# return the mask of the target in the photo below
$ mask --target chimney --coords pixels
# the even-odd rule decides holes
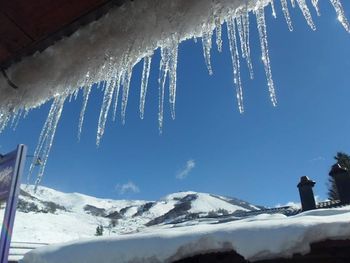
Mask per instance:
[[[350,176],[347,169],[346,169],[342,167],[338,164],[334,164],[331,169],[329,173],[330,176],[334,178],[338,193],[341,203],[346,204],[350,203]]]
[[[302,176],[298,185],[296,186],[299,188],[299,192],[302,206],[302,210],[304,211],[316,209],[316,205],[312,188],[314,187],[315,183],[315,182],[311,180],[306,176]]]

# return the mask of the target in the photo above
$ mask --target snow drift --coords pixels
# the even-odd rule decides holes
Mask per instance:
[[[265,259],[291,256],[295,253],[306,253],[310,250],[309,243],[330,239],[347,239],[350,234],[350,227],[348,221],[350,214],[349,207],[334,209],[326,209],[307,212],[288,218],[282,215],[262,215],[251,218],[220,224],[205,224],[173,228],[165,227],[150,229],[146,232],[111,238],[97,238],[39,248],[26,254],[21,262],[26,263],[59,263],[63,262],[70,263],[94,263],[98,262],[105,263],[170,262],[203,253],[228,251],[233,250],[251,261]]]

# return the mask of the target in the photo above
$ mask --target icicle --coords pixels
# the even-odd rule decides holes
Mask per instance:
[[[243,95],[241,79],[240,72],[240,65],[238,49],[237,44],[237,40],[236,33],[235,24],[234,20],[228,20],[227,23],[227,27],[229,43],[233,68],[233,74],[234,82],[236,89],[236,95],[238,103],[238,107],[241,114],[244,112],[243,101]]]
[[[305,18],[308,24],[312,30],[316,30],[316,27],[313,22],[311,14],[307,5],[305,1],[306,0],[296,0],[298,4],[301,11],[302,11],[303,15]]]
[[[109,111],[113,96],[115,85],[115,77],[112,77],[112,79],[108,81],[110,82],[105,82],[105,87],[103,100],[99,117],[97,133],[96,145],[99,146],[100,144],[101,139],[104,133],[106,121],[108,116]]]
[[[205,31],[203,34],[202,38],[203,52],[206,64],[210,75],[214,74],[213,73],[211,63],[211,56],[210,54],[212,46],[212,30],[205,30]]]
[[[126,116],[126,111],[128,100],[129,94],[130,84],[132,73],[132,69],[130,65],[127,65],[126,68],[125,73],[122,79],[122,83],[123,91],[122,96],[121,115],[122,123],[124,126],[125,122]]]
[[[164,101],[165,85],[167,75],[169,68],[170,52],[168,48],[166,47],[162,47],[161,50],[161,57],[159,75],[159,80],[158,78],[159,86],[159,110],[158,114],[159,128],[159,132],[161,135],[162,131],[163,123]]]
[[[243,35],[245,40],[246,54],[246,59],[250,75],[250,78],[253,79],[254,77],[253,68],[251,60],[250,49],[250,34],[249,25],[250,27],[249,18],[249,13],[247,9],[246,9],[242,16],[243,31]]]
[[[68,102],[71,103],[72,102],[73,94],[72,92],[69,96]]]
[[[236,17],[237,28],[239,34],[242,57],[246,59],[246,60],[250,75],[250,78],[253,79],[253,70],[251,61],[250,57],[249,30],[249,17],[243,14]]]
[[[216,42],[218,50],[221,54],[222,50],[222,27],[221,22],[219,17],[218,16],[215,20],[215,24],[216,38]]]
[[[30,171],[28,175],[28,182],[29,184],[30,177],[36,164],[38,159],[41,158],[41,164],[37,178],[35,184],[35,192],[37,187],[41,181],[47,162],[54,138],[56,130],[63,108],[67,95],[63,93],[63,95],[55,97],[50,109],[47,119],[44,125],[40,136],[38,145],[34,153],[35,157],[30,167]]]
[[[169,77],[169,101],[171,108],[171,113],[173,120],[175,117],[175,107],[176,97],[177,67],[178,47],[178,43],[177,36],[173,35],[171,40],[163,47],[161,49],[161,57],[158,83],[159,81],[159,110],[158,114],[159,128],[160,135],[162,133],[163,121],[164,106],[165,84],[168,75]]]
[[[9,113],[7,112],[4,112],[0,113],[0,133],[2,133],[6,127],[10,120],[10,116],[11,117]]]
[[[168,66],[169,72],[169,100],[171,111],[171,112],[172,119],[175,119],[175,108],[176,98],[177,78],[177,70],[178,46],[178,42],[173,40],[169,50],[169,56],[170,54],[169,63],[169,68]]]
[[[270,2],[272,11],[272,15],[276,20],[277,17],[274,4],[274,0],[273,0]]]
[[[247,53],[246,46],[246,42],[244,33],[243,29],[242,20],[242,16],[240,15],[238,15],[235,20],[236,20],[237,27],[239,35],[240,41],[240,43],[242,55],[243,58],[246,58]]]
[[[18,125],[20,120],[22,117],[24,111],[23,109],[19,109],[15,115],[14,116],[12,120],[11,126],[13,130],[14,131],[15,131]]]
[[[317,15],[320,16],[320,10],[319,12],[318,1],[320,0],[311,0],[311,2],[313,6],[316,11]]]
[[[117,76],[116,84],[113,96],[114,98],[113,115],[112,120],[114,121],[116,120],[117,110],[119,95],[120,87],[120,83],[122,75],[120,72]]]
[[[87,102],[88,104],[89,97],[91,90],[91,86],[86,86],[88,87],[83,88],[83,103],[80,114],[78,128],[78,140],[80,140],[81,136],[82,129],[84,120],[85,113],[87,106]]]
[[[346,31],[350,33],[350,25],[345,15],[344,10],[340,1],[341,0],[330,0],[332,4],[336,11],[337,15],[337,17],[339,21],[345,29]]]
[[[75,89],[77,90],[74,90],[74,92],[70,93],[68,102],[70,103],[74,100],[72,99],[76,100],[79,92],[79,89]]]
[[[79,93],[79,89],[76,89],[73,94],[74,94],[74,100],[76,101]]]
[[[274,106],[278,105],[277,104],[276,96],[274,86],[272,75],[268,48],[267,33],[265,19],[264,11],[264,7],[259,7],[256,11],[257,26],[258,26],[259,35],[261,46],[262,56],[262,60],[264,65],[270,96],[271,101]]]
[[[14,111],[11,115],[11,119],[10,128],[14,128],[13,127],[16,121],[18,116],[19,116],[20,110],[21,109]]]
[[[146,56],[144,59],[143,69],[142,74],[141,86],[140,95],[140,104],[139,108],[140,112],[140,118],[143,119],[144,117],[144,112],[145,102],[148,84],[148,82],[150,71],[151,66],[152,56]]]
[[[295,4],[295,0],[291,0],[291,4],[294,9],[296,5]]]
[[[287,0],[281,0],[282,9],[283,11],[286,22],[290,31],[293,31],[293,27],[291,19],[288,8]]]
[[[23,119],[25,119],[28,115],[30,111],[30,109],[25,109],[23,116]]]

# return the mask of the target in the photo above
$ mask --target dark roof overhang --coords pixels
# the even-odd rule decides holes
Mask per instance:
[[[58,40],[73,33],[82,26],[87,24],[97,19],[107,12],[111,8],[115,6],[120,6],[127,0],[30,0],[0,0],[0,68],[5,69],[14,63],[26,56],[30,56],[36,52],[44,50]]]

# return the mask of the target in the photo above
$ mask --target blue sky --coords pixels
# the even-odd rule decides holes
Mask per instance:
[[[191,190],[237,197],[258,204],[271,206],[299,200],[296,186],[301,175],[307,175],[316,181],[315,194],[322,198],[326,198],[326,183],[330,166],[337,151],[350,152],[350,122],[348,116],[350,109],[350,73],[350,36],[337,21],[335,11],[328,1],[319,1],[322,17],[318,17],[309,5],[318,31],[313,32],[306,23],[299,9],[290,9],[295,32],[289,32],[279,5],[276,1],[277,19],[272,18],[270,7],[266,9],[271,64],[278,100],[278,107],[273,107],[270,101],[261,56],[260,45],[256,28],[255,17],[251,16],[251,48],[255,79],[250,81],[245,63],[242,62],[242,78],[244,90],[245,114],[239,113],[235,96],[229,50],[225,29],[223,52],[218,53],[214,44],[212,55],[213,76],[209,76],[203,58],[201,42],[186,41],[179,46],[178,81],[176,119],[172,122],[169,107],[166,103],[163,134],[159,136],[157,119],[158,103],[158,86],[159,50],[153,60],[145,111],[145,120],[139,120],[138,107],[140,83],[142,65],[136,65],[133,75],[125,125],[108,121],[106,131],[99,149],[95,145],[98,116],[102,99],[101,91],[94,89],[88,106],[81,142],[77,141],[78,119],[82,100],[81,93],[76,102],[66,103],[42,184],[60,190],[70,192],[76,191],[101,197],[143,199],[157,199],[169,193],[182,190]],[[49,108],[49,104],[32,111],[26,119],[21,121],[15,132],[9,129],[0,135],[1,153],[9,151],[19,143],[28,144],[31,154],[34,150]],[[350,1],[342,1],[349,18]]]

